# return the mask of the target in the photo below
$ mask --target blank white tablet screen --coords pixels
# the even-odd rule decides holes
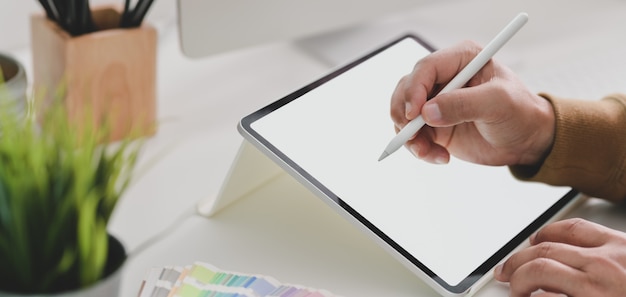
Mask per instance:
[[[426,266],[447,283],[454,286],[460,282],[571,189],[518,181],[512,177],[507,167],[492,167],[472,164],[453,158],[448,165],[434,165],[415,158],[409,151],[403,148],[379,163],[378,158],[387,144],[395,134],[390,116],[390,97],[401,77],[411,72],[416,62],[431,52],[409,37],[371,58],[252,123],[251,127],[276,148]]]

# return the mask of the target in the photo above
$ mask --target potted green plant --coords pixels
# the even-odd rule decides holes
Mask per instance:
[[[107,131],[88,118],[78,119],[68,117],[62,101],[56,99],[45,108],[28,108],[43,111],[36,115],[30,114],[26,119],[8,109],[0,109],[0,296],[117,296],[118,284],[112,284],[113,289],[103,295],[89,293],[90,289],[100,287],[102,283],[119,276],[119,272],[126,258],[126,253],[121,243],[107,232],[107,224],[119,199],[129,184],[141,145],[141,140],[128,138],[114,143],[105,143]],[[0,74],[0,96],[7,95],[3,88]]]

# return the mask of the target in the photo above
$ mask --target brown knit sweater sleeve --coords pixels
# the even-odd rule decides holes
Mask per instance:
[[[570,100],[542,94],[547,99],[551,102],[554,108],[556,117],[556,129],[553,147],[542,164],[537,167],[519,166],[510,166],[511,171],[518,179],[543,182],[548,184],[562,186],[570,186],[588,195],[614,201],[620,201],[626,199],[626,94],[616,94],[606,97],[599,101],[592,101]]]

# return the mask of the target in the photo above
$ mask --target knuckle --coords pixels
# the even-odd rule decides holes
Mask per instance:
[[[399,122],[399,117],[403,116],[404,103],[405,99],[404,94],[405,96],[405,89],[407,77],[405,76],[399,80],[393,93],[391,99],[390,106],[391,104],[390,114],[392,118],[395,122]]]
[[[405,102],[410,101],[416,96],[416,86],[413,84],[405,84],[402,91],[404,95],[404,100]]]
[[[559,233],[569,238],[573,239],[577,237],[580,229],[586,222],[585,220],[578,218],[570,218],[557,223],[551,224],[539,230],[536,235],[536,241],[540,242],[547,241],[551,241],[555,234]]]
[[[514,90],[502,80],[498,79],[492,79],[491,82],[491,86],[493,90],[498,98],[506,98],[506,99],[514,97],[511,92]],[[502,100],[505,102],[509,102],[509,100]]]
[[[402,76],[400,79],[398,84],[401,86],[406,87],[408,80],[409,82],[410,76],[409,74],[406,75]]]
[[[520,294],[526,294],[534,291],[539,288],[536,284],[538,280],[548,277],[548,267],[550,264],[550,260],[543,258],[538,258],[526,263],[518,268],[511,276],[510,283],[511,291]]]
[[[545,275],[551,261],[549,259],[545,258],[536,258],[529,262],[524,265],[530,272],[538,276],[542,276]]]
[[[538,258],[550,258],[551,253],[554,247],[552,242],[542,242],[536,246],[537,251],[536,254]]]
[[[411,81],[412,77],[410,74],[402,77],[398,86],[399,92],[402,96],[403,101],[408,101],[413,96],[414,92],[414,83]]]
[[[593,226],[591,223],[583,219],[579,218],[575,218],[567,221],[566,220],[565,231],[568,237],[572,240],[578,240],[584,237],[590,236],[589,230],[595,230],[594,235],[598,235],[600,239],[606,235],[606,231],[603,229],[589,228]]]
[[[575,233],[582,225],[586,223],[586,221],[580,218],[573,218],[566,221],[566,231],[570,233],[571,234]]]
[[[594,253],[586,255],[586,256],[590,265],[601,271],[618,271],[622,269],[622,266],[618,263],[609,255],[601,253]],[[592,271],[592,268],[588,269]]]
[[[482,50],[484,48],[479,43],[473,40],[464,40],[460,42],[460,47],[471,52],[476,52],[476,53]]]
[[[413,72],[419,71],[421,69],[431,67],[435,65],[437,60],[437,58],[440,54],[440,50],[438,50],[430,54],[425,56],[418,60],[415,64],[413,68]]]

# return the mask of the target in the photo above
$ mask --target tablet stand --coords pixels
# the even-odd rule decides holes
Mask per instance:
[[[199,202],[197,209],[200,214],[207,217],[211,216],[233,203],[244,196],[267,184],[284,172],[281,168],[247,141],[243,140],[232,164],[225,178],[219,191],[216,196],[204,199]]]

